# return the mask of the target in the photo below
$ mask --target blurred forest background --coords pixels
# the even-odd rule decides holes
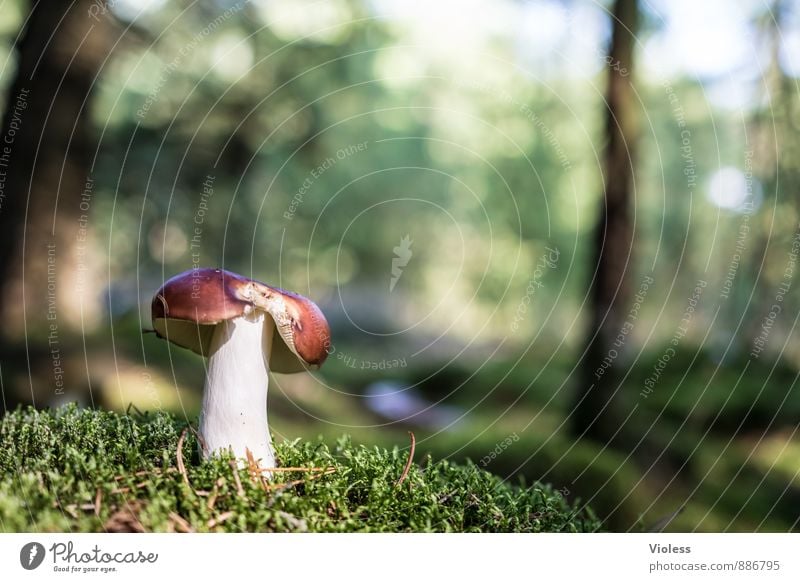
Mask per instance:
[[[205,362],[148,334],[150,299],[163,280],[195,266],[220,266],[307,295],[320,305],[332,325],[333,352],[320,372],[275,377],[270,386],[270,414],[276,439],[333,439],[346,432],[358,443],[405,447],[413,429],[419,455],[473,461],[515,482],[550,481],[569,498],[589,502],[612,530],[795,531],[800,517],[799,338],[800,158],[800,1],[524,0],[405,2],[394,0],[74,0],[0,0],[0,82],[4,115],[0,148],[0,386],[5,410],[27,402],[43,408],[69,402],[120,410],[169,411],[194,422],[198,415]]]

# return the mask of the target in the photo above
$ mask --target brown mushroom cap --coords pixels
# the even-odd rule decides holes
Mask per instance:
[[[208,357],[215,324],[244,315],[257,309],[269,314],[275,322],[275,334],[270,361],[270,370],[281,373],[291,373],[320,367],[327,357],[330,344],[330,329],[324,316],[315,303],[305,297],[220,269],[205,268],[189,270],[170,279],[156,292],[151,304],[152,322],[157,336]]]

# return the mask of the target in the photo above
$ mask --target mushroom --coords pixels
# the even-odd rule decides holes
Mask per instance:
[[[268,372],[290,373],[319,368],[327,357],[330,344],[330,328],[320,309],[309,299],[221,269],[204,268],[190,270],[171,278],[156,292],[151,305],[153,326],[157,336],[208,358],[208,366],[204,389],[200,425],[201,446],[204,459],[229,449],[237,458],[246,458],[248,449],[263,468],[276,467],[267,416]]]

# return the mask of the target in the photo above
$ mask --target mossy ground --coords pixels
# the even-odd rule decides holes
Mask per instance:
[[[431,532],[513,532],[594,531],[599,524],[589,509],[576,509],[548,485],[513,486],[471,464],[459,466],[445,461],[433,462],[430,458],[416,459],[401,486],[396,485],[408,458],[407,450],[358,447],[342,437],[333,449],[320,442],[279,443],[277,453],[283,467],[335,467],[335,472],[322,475],[310,473],[278,473],[271,482],[253,478],[247,468],[237,468],[228,458],[199,463],[195,438],[188,432],[181,450],[186,473],[178,469],[177,446],[186,425],[165,414],[129,415],[78,408],[72,405],[52,411],[20,410],[6,415],[0,422],[0,531],[196,531]]]

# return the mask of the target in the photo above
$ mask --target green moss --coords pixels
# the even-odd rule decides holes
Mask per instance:
[[[332,448],[320,441],[283,443],[276,448],[283,467],[335,467],[335,472],[311,478],[310,473],[280,473],[267,486],[251,478],[247,469],[234,470],[229,458],[199,463],[194,439],[189,432],[182,450],[188,484],[177,469],[177,443],[185,424],[165,414],[129,416],[68,406],[54,411],[20,410],[5,416],[0,423],[0,531],[182,531],[308,531],[331,532],[376,531],[472,531],[534,532],[545,531],[594,531],[600,524],[589,509],[577,510],[549,486],[536,483],[528,488],[513,486],[472,464],[460,465],[425,458],[413,465],[401,487],[395,485],[407,460],[407,451],[356,446],[343,437]]]

